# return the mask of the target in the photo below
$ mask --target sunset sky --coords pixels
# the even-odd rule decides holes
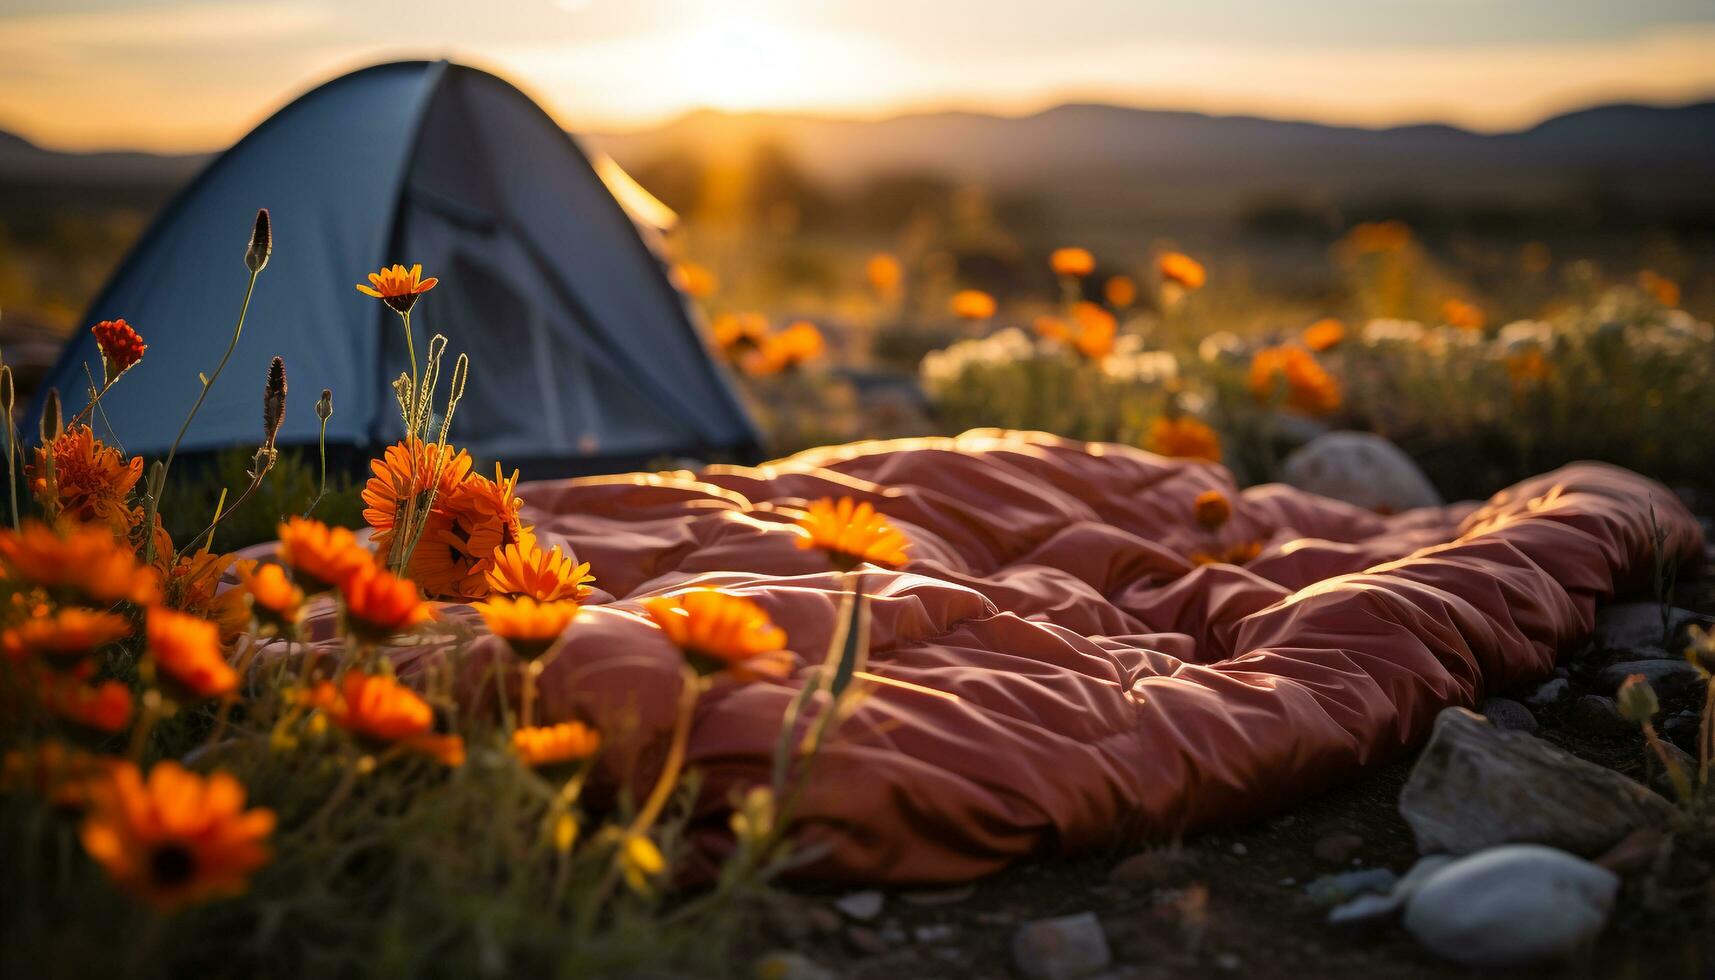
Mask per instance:
[[[1261,114],[1370,125],[1440,120],[1488,130],[1517,127],[1569,108],[1607,100],[1679,102],[1715,95],[1715,4],[1700,0],[1206,0],[1193,4],[1142,0],[512,0],[381,3],[341,0],[0,0],[0,125],[53,147],[183,150],[224,146],[306,87],[353,67],[404,57],[451,57],[498,71],[535,95],[569,127],[609,129],[647,126],[699,106],[873,115],[950,107],[1025,113],[1066,99]]]

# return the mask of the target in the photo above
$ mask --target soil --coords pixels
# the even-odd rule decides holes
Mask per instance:
[[[1327,923],[1327,908],[1310,901],[1305,887],[1320,876],[1361,868],[1386,868],[1402,875],[1419,857],[1410,831],[1397,812],[1397,798],[1412,768],[1406,758],[1276,816],[1245,827],[1200,836],[1136,859],[1127,851],[1024,864],[958,890],[887,892],[883,911],[869,922],[855,922],[833,906],[844,892],[798,891],[770,917],[773,948],[794,949],[837,976],[853,978],[1017,977],[1010,942],[1020,926],[1034,920],[1094,911],[1104,927],[1114,962],[1101,978],[1204,978],[1230,975],[1251,978],[1446,978],[1478,975],[1429,955],[1396,922],[1358,932]],[[1597,947],[1573,961],[1511,976],[1712,980],[1715,969],[1715,835],[1682,833],[1648,868],[1628,872],[1615,914]],[[1540,726],[1536,734],[1578,755],[1639,779],[1645,778],[1643,740],[1630,726],[1593,724],[1570,706],[1580,694],[1613,694],[1593,683],[1605,653],[1586,648],[1570,661],[1571,694],[1550,707],[1531,706]],[[1707,614],[1715,613],[1715,578],[1681,583],[1676,604]],[[1678,700],[1663,698],[1663,718],[1695,706]],[[1127,858],[1127,872],[1112,873]]]

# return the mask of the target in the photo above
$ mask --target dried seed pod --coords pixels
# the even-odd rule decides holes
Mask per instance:
[[[46,446],[53,442],[62,434],[64,426],[60,395],[57,388],[50,387],[44,397],[43,410],[40,422],[40,434],[42,445]]]
[[[272,447],[283,422],[286,404],[287,382],[282,357],[276,356],[271,360],[264,395],[264,422],[265,446]]]
[[[267,264],[271,255],[272,247],[271,218],[267,208],[258,209],[252,234],[246,251],[245,262],[249,270],[254,274],[259,273]]]
[[[318,418],[324,423],[328,421],[333,413],[332,393],[330,389],[324,388],[318,401],[315,406],[315,412]]]

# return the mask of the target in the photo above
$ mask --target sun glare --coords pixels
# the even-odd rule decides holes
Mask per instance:
[[[817,40],[801,31],[751,15],[721,15],[691,26],[667,42],[672,55],[661,60],[670,67],[671,87],[710,107],[735,111],[777,106],[784,95],[793,102],[815,99],[817,79],[813,57],[818,48]]]

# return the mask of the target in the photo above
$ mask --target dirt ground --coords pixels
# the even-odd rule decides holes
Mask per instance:
[[[1410,830],[1397,812],[1397,798],[1411,770],[1406,758],[1257,824],[1197,836],[1177,848],[1160,848],[1137,860],[1127,851],[1022,865],[960,889],[887,893],[881,914],[863,922],[841,914],[833,905],[846,891],[796,892],[773,918],[775,948],[792,948],[839,976],[853,978],[1016,977],[1010,941],[1022,923],[1093,911],[1103,924],[1114,961],[1103,978],[1203,978],[1230,975],[1251,978],[1434,978],[1474,976],[1473,971],[1435,959],[1395,923],[1359,931],[1329,925],[1326,910],[1306,896],[1306,886],[1320,876],[1361,868],[1386,868],[1402,875],[1418,857]],[[1514,976],[1711,980],[1715,974],[1715,841],[1681,836],[1654,866],[1628,874],[1613,917],[1598,946],[1578,960]],[[1643,739],[1627,727],[1592,726],[1569,706],[1579,694],[1611,694],[1592,683],[1602,653],[1585,651],[1572,659],[1571,696],[1547,708],[1536,707],[1538,737],[1638,779],[1644,776]],[[1715,578],[1682,583],[1677,604],[1715,614]],[[1663,698],[1664,716],[1691,706]],[[1327,844],[1342,837],[1349,854]]]

